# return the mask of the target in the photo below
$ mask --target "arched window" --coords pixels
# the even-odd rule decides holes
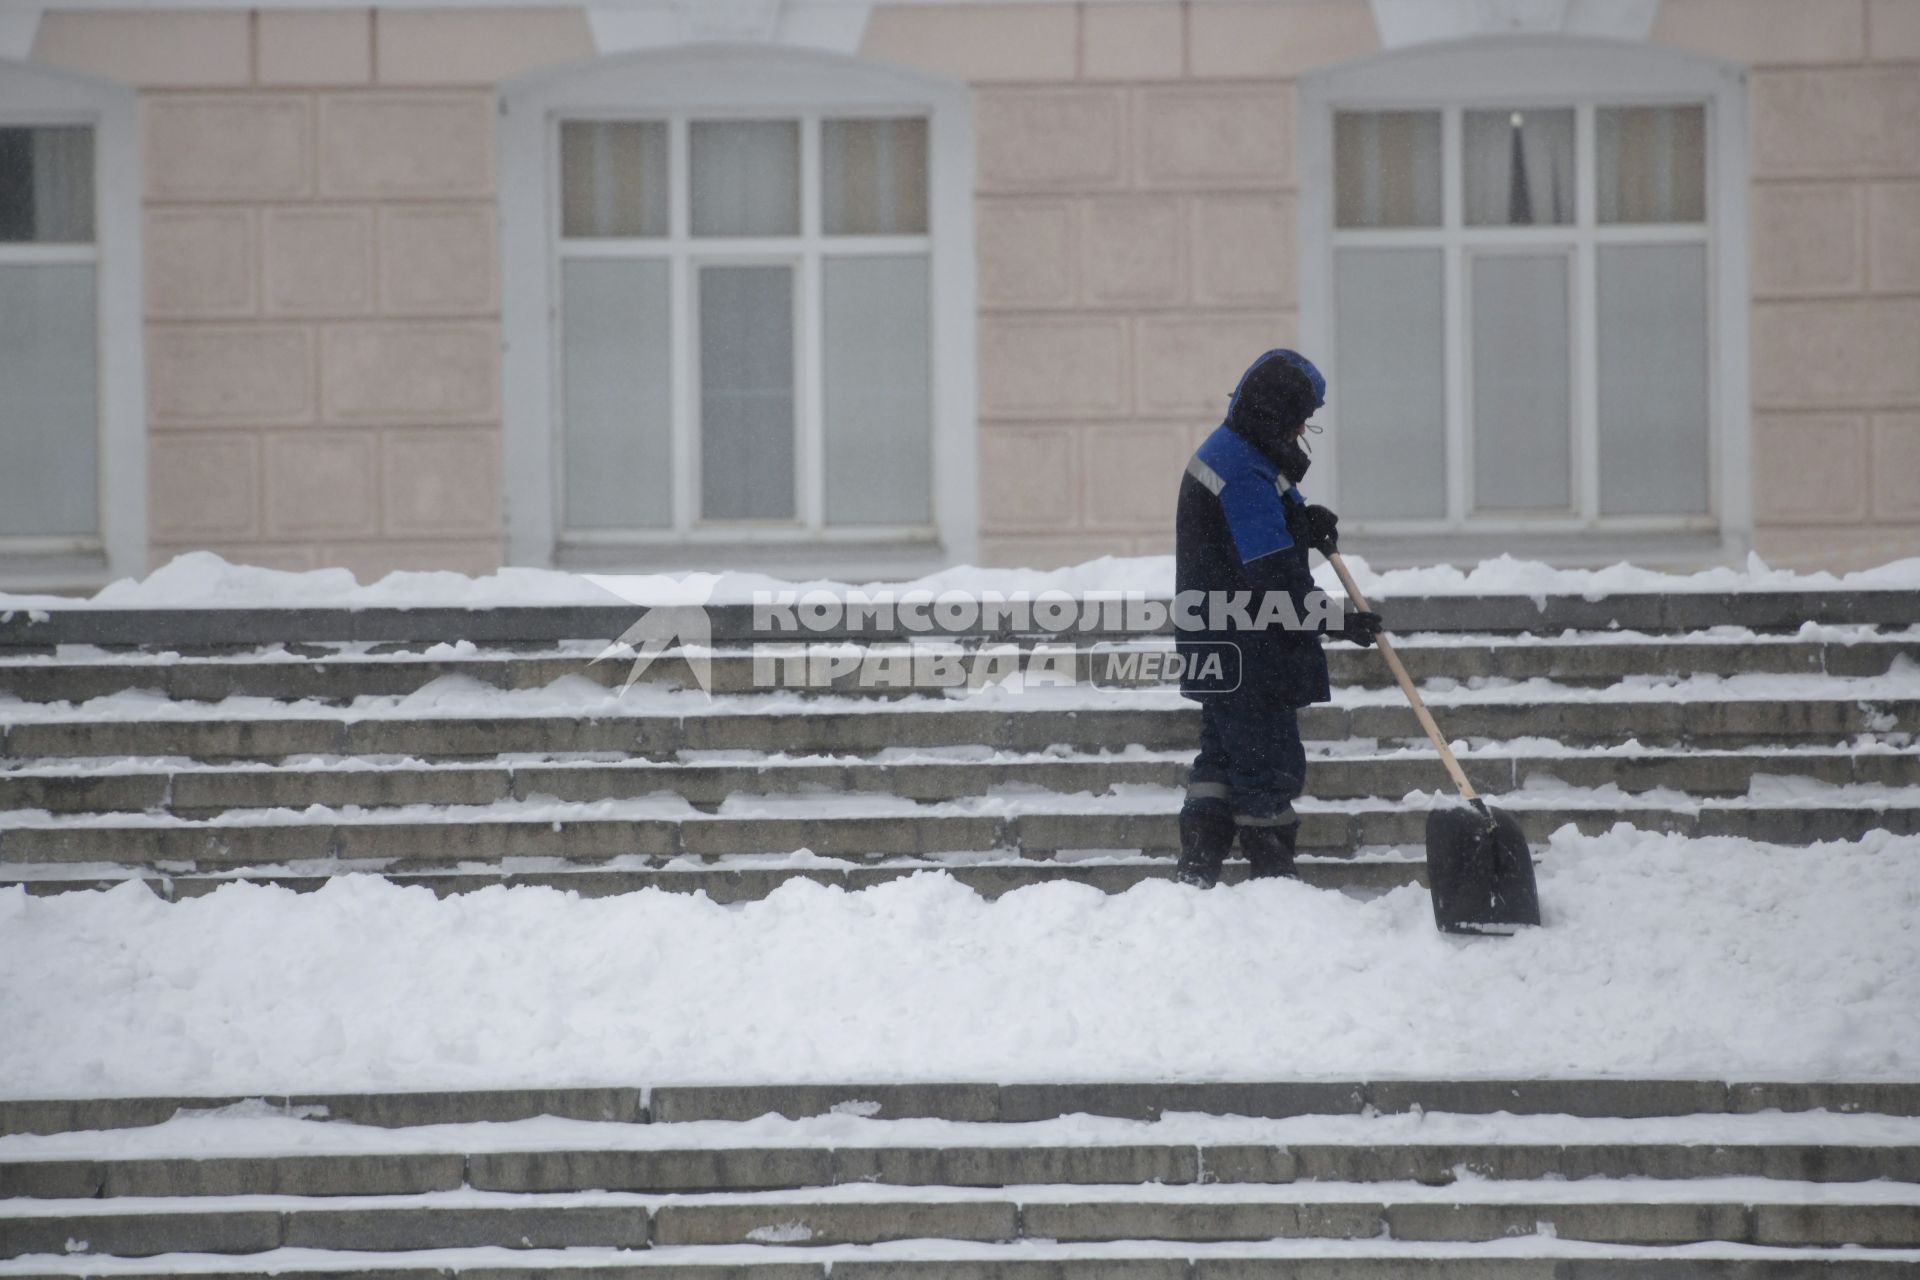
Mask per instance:
[[[0,61],[0,580],[13,587],[94,585],[116,576],[144,572],[147,541],[136,107],[133,91],[68,73]]]
[[[1302,80],[1303,342],[1328,356],[1332,383],[1325,443],[1340,509],[1352,528],[1417,545],[1439,535],[1532,551],[1744,550],[1751,532],[1748,451],[1745,78],[1739,69],[1692,56],[1607,40],[1528,37],[1484,39],[1402,50]]]
[[[544,74],[503,93],[502,162],[508,532],[514,562],[641,567],[692,562],[848,573],[924,569],[971,556],[974,532],[970,142],[964,89],[833,55],[785,49],[694,49],[626,55]]]

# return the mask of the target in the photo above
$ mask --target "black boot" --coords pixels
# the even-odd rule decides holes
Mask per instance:
[[[1295,878],[1294,866],[1298,823],[1289,823],[1285,825],[1243,825],[1238,828],[1240,847],[1249,862],[1249,879],[1282,877]]]
[[[1230,815],[1205,809],[1183,809],[1179,819],[1181,853],[1173,876],[1177,882],[1200,888],[1211,888],[1217,883],[1222,865],[1233,840],[1234,824]]]

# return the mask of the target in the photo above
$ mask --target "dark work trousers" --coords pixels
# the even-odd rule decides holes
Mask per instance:
[[[1295,708],[1247,690],[1202,700],[1201,748],[1189,775],[1185,808],[1190,812],[1230,813],[1238,826],[1282,826],[1299,822],[1290,802],[1303,791],[1306,761]]]

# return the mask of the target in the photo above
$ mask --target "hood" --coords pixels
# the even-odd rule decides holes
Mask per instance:
[[[1309,359],[1290,349],[1274,349],[1260,355],[1243,374],[1230,400],[1226,420],[1228,426],[1251,443],[1295,484],[1303,477],[1310,460],[1294,439],[1298,429],[1324,403],[1325,379]]]

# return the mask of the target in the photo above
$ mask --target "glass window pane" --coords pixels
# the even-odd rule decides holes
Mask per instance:
[[[707,519],[791,519],[795,514],[795,432],[793,271],[788,266],[713,266],[699,272],[700,390],[702,516]]]
[[[879,524],[924,525],[931,522],[931,393],[928,262],[924,256],[829,258],[823,264],[825,435],[825,518],[830,525]]]
[[[1571,506],[1571,372],[1568,256],[1553,253],[1482,255],[1473,257],[1471,275],[1472,407],[1475,509],[1481,511],[1565,510]]]
[[[98,534],[98,432],[95,268],[90,264],[0,265],[0,483],[0,536],[83,536]]]
[[[668,265],[663,261],[569,259],[562,264],[562,311],[564,524],[573,529],[666,527],[672,523],[671,436],[671,328]]]
[[[93,129],[85,126],[0,127],[0,242],[89,243],[94,240],[94,190]]]
[[[1575,123],[1572,109],[1467,111],[1463,116],[1464,222],[1475,226],[1572,224],[1575,217]]]
[[[1371,228],[1439,226],[1442,219],[1441,152],[1441,118],[1438,112],[1340,112],[1335,115],[1336,224],[1341,227]]]
[[[1603,223],[1697,223],[1705,220],[1705,110],[1697,106],[1601,108],[1596,112],[1596,192],[1598,220]]]
[[[1336,369],[1331,387],[1337,419],[1342,514],[1354,517],[1389,519],[1443,517],[1446,513],[1444,278],[1442,251],[1436,249],[1339,250],[1335,255]]]
[[[924,234],[927,230],[927,122],[923,119],[887,119],[879,120],[824,120],[822,140],[822,223],[825,234]]]
[[[795,235],[799,230],[799,130],[795,121],[707,121],[690,125],[692,229],[694,235],[729,236]]]
[[[572,238],[666,236],[669,232],[668,127],[662,122],[568,122],[561,124],[562,234]]]
[[[1607,515],[1704,513],[1708,510],[1708,386],[1707,255],[1703,245],[1603,246],[1598,250],[1598,407],[1600,510]]]

